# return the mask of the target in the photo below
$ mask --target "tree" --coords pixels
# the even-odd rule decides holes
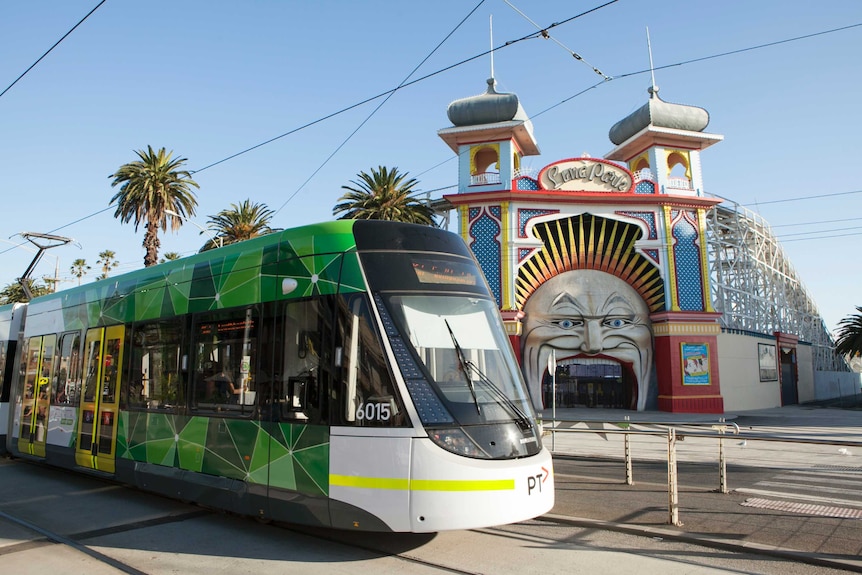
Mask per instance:
[[[231,209],[222,210],[216,216],[209,216],[208,225],[215,233],[216,238],[221,240],[221,244],[225,245],[242,241],[270,233],[274,230],[268,225],[274,213],[266,204],[251,203],[249,198],[239,204],[231,204]],[[214,239],[210,239],[200,251],[205,251],[219,246]]]
[[[112,197],[111,203],[118,203],[114,215],[124,223],[134,222],[136,231],[142,222],[146,228],[142,245],[145,249],[144,264],[147,268],[157,263],[160,244],[158,230],[167,231],[169,224],[172,231],[179,231],[185,218],[194,216],[197,201],[192,188],[200,188],[188,171],[180,169],[188,159],[184,158],[171,159],[173,152],[167,152],[162,147],[157,153],[149,145],[147,151],[136,150],[140,160],[125,164],[109,177],[113,178],[112,187],[122,184],[118,193]]]
[[[860,313],[843,318],[839,323],[838,337],[836,343],[836,352],[843,356],[855,357],[862,356],[862,307],[856,307],[856,310]]]
[[[73,276],[78,277],[78,285],[81,285],[81,280],[83,276],[87,274],[87,271],[91,269],[91,266],[87,264],[85,259],[79,258],[74,260],[71,266],[70,270]]]
[[[159,263],[164,263],[167,261],[171,261],[179,259],[182,256],[177,252],[167,252],[160,258]]]
[[[0,305],[22,302],[27,302],[28,299],[20,283],[18,282],[13,282],[4,287],[0,292]],[[39,284],[28,278],[27,282],[33,297],[36,297],[52,293],[51,288],[47,285],[43,284]]]
[[[340,215],[338,219],[364,219],[387,220],[422,224],[437,227],[433,211],[427,203],[416,197],[414,188],[419,182],[413,178],[407,179],[408,173],[399,174],[397,167],[390,170],[383,165],[376,170],[372,168],[371,173],[359,172],[358,180],[350,180],[356,187],[342,186],[347,192],[339,199],[340,203],[333,208],[333,215]]]
[[[116,268],[120,263],[116,260],[116,255],[114,251],[110,250],[105,250],[99,254],[99,259],[97,260],[97,264],[101,265],[102,274],[96,278],[99,279],[104,279],[108,277],[110,270]]]

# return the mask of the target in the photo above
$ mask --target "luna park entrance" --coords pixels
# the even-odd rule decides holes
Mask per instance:
[[[597,363],[575,363],[556,366],[556,407],[589,407],[628,409],[632,406],[632,387],[627,373],[619,363],[605,362]],[[553,380],[546,372],[543,387],[545,409],[551,407],[553,400]]]

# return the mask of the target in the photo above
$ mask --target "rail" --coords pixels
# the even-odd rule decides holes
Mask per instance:
[[[689,422],[631,421],[627,418],[622,421],[589,421],[565,419],[552,419],[542,421],[543,435],[550,436],[551,451],[553,455],[573,455],[572,451],[558,450],[557,434],[594,434],[606,436],[622,436],[622,448],[625,467],[625,481],[627,485],[634,485],[632,436],[662,438],[666,444],[666,452],[663,457],[667,461],[668,515],[667,523],[680,526],[677,464],[678,460],[677,443],[689,438],[717,441],[718,491],[725,494],[729,493],[727,470],[727,452],[725,442],[730,436],[741,446],[745,446],[749,441],[789,443],[804,445],[817,445],[840,446],[839,453],[844,451],[849,455],[849,448],[856,448],[862,451],[862,442],[819,437],[756,432],[744,433],[736,423],[725,421],[723,417],[711,422],[698,421]],[[714,461],[711,457],[699,451],[701,456]],[[587,427],[574,427],[581,424]]]

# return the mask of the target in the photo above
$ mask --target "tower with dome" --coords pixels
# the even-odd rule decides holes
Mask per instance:
[[[724,137],[706,132],[710,114],[703,108],[666,102],[650,86],[646,103],[611,127],[608,137],[615,147],[601,159],[584,155],[552,161],[536,173],[523,173],[522,158],[540,154],[533,126],[516,94],[498,92],[492,77],[484,93],[452,102],[446,110],[452,125],[437,132],[458,158],[458,192],[444,196],[458,213],[458,230],[480,264],[499,307],[535,406],[598,406],[683,412],[722,413],[727,408],[721,375],[732,375],[730,404],[765,407],[784,403],[782,386],[816,388],[815,362],[801,367],[799,360],[808,358],[796,334],[779,329],[743,335],[731,325],[723,297],[716,297],[711,227],[722,199],[705,193],[700,153]],[[778,377],[784,353],[793,369]],[[554,368],[553,388],[549,385],[551,364]],[[724,361],[722,349],[735,355]]]

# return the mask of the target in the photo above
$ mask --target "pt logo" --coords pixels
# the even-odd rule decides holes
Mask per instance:
[[[528,476],[527,481],[528,495],[532,495],[534,490],[538,490],[541,495],[543,484],[546,482],[550,475],[548,469],[542,467],[542,473],[532,476]]]

